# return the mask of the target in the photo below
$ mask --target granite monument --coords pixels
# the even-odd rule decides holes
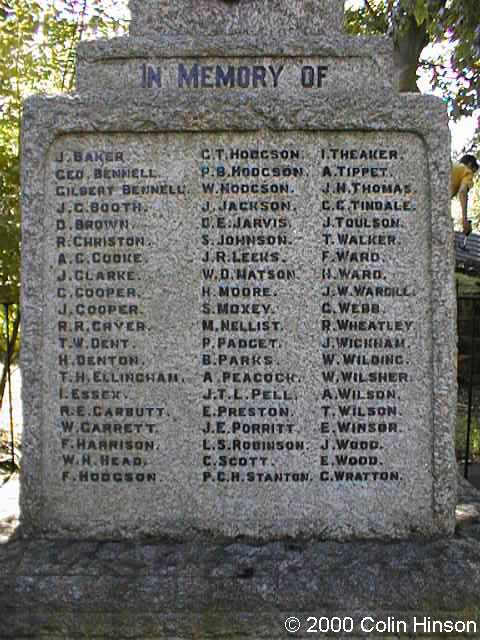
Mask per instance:
[[[454,524],[455,468],[452,439],[455,400],[454,357],[454,295],[448,185],[449,139],[445,107],[434,97],[396,93],[390,43],[385,39],[349,38],[342,33],[343,8],[338,0],[299,1],[134,0],[130,37],[80,44],[76,94],[28,99],[23,118],[23,355],[25,424],[22,514],[24,531],[47,536],[102,539],[232,540],[400,538],[452,534]]]

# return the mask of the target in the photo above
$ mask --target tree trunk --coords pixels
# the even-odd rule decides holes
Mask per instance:
[[[395,26],[393,37],[394,45],[394,61],[397,73],[397,87],[400,92],[420,92],[417,83],[417,69],[419,65],[419,61],[422,51],[429,41],[426,21],[418,25],[413,15],[408,15],[403,17]]]

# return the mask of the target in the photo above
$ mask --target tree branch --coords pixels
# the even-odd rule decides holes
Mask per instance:
[[[20,323],[20,312],[17,306],[17,312],[14,321],[13,329],[12,334],[9,345],[8,356],[5,360],[10,359],[10,362],[12,362],[14,354],[15,346],[18,334]],[[0,380],[0,408],[2,407],[4,394],[7,381],[8,373],[7,368],[8,367],[4,366]]]
[[[371,5],[370,1],[369,0],[365,0],[365,5],[369,12],[375,17],[377,17],[377,13],[376,12]]]

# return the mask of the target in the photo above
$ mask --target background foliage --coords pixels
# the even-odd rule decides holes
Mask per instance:
[[[429,75],[432,89],[442,97],[448,105],[450,117],[456,119],[465,116],[479,115],[480,103],[480,0],[363,0],[361,8],[347,10],[346,15],[347,30],[353,34],[389,34],[394,41],[395,59],[400,86],[402,91],[418,91],[416,83],[418,69],[424,69]],[[479,135],[480,125],[477,121],[477,134],[470,146],[471,151],[479,148],[480,142]]]

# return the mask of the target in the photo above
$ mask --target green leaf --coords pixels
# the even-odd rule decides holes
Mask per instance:
[[[427,21],[429,13],[426,0],[417,0],[415,4],[414,11],[414,16],[418,26]]]

